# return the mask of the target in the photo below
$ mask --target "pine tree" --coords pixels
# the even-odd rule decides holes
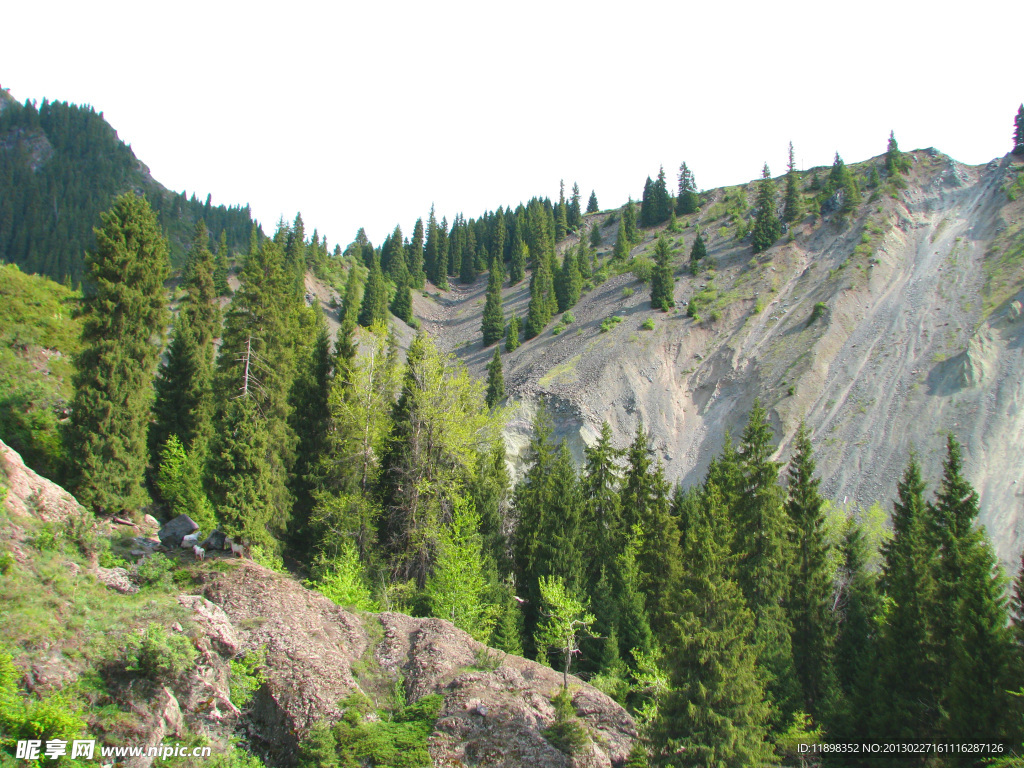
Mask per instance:
[[[814,477],[815,468],[809,431],[802,421],[795,437],[795,451],[790,464],[787,509],[790,525],[790,538],[795,559],[788,606],[789,615],[793,626],[792,641],[794,663],[803,694],[803,710],[819,722],[834,695],[829,683],[834,679],[832,654],[836,631],[834,615],[831,610],[832,586],[829,569],[830,548],[825,536],[824,500],[818,490],[819,480]]]
[[[500,355],[500,349],[496,347],[494,355],[491,361],[487,366],[488,377],[487,382],[486,402],[488,407],[493,408],[505,397],[505,390],[501,358]]]
[[[778,723],[788,722],[799,695],[791,648],[792,627],[784,610],[792,577],[792,561],[788,537],[789,523],[784,506],[784,494],[778,483],[779,465],[769,459],[774,449],[772,432],[764,408],[756,400],[741,440],[738,464],[740,485],[733,507],[736,532],[735,548],[740,566],[737,572],[737,580],[755,619],[755,638],[762,650],[759,660],[765,671],[766,685],[777,708]]]
[[[600,208],[599,207],[598,202],[595,191],[592,190],[591,194],[589,198],[586,210],[586,213],[590,214],[599,212]]]
[[[364,290],[358,318],[359,325],[367,328],[379,323],[387,322],[387,289],[377,256],[374,254],[371,258],[369,273]]]
[[[468,242],[462,249],[460,271],[460,281],[464,284],[472,284],[477,279],[477,273],[475,257],[475,250],[469,247]]]
[[[776,189],[768,167],[765,163],[762,173],[762,178],[759,183],[757,197],[757,213],[752,232],[753,252],[758,253],[765,250],[775,243],[781,235],[781,226],[776,213]]]
[[[500,261],[496,258],[492,264],[481,324],[481,329],[483,336],[483,343],[485,347],[497,342],[503,337],[505,322],[502,306],[502,271]]]
[[[698,210],[699,203],[695,181],[694,177],[684,161],[681,165],[678,180],[678,195],[676,205],[676,210],[679,215],[688,215],[694,213]]]
[[[582,222],[582,216],[580,204],[581,196],[578,184],[574,182],[570,202],[567,213],[567,222],[570,230],[574,231],[579,227]]]
[[[585,460],[582,488],[584,499],[584,535],[594,548],[597,556],[592,560],[588,581],[595,583],[601,566],[613,561],[619,552],[626,530],[623,523],[619,495],[619,486],[621,478],[619,463],[625,454],[624,450],[614,448],[611,443],[612,433],[610,425],[604,421],[596,444],[584,448]]]
[[[925,485],[916,458],[913,454],[897,488],[898,497],[892,514],[893,537],[883,548],[884,561],[881,584],[884,592],[891,602],[878,645],[877,694],[884,694],[873,711],[872,736],[881,739],[928,739],[936,734],[939,694],[934,683],[938,673],[931,626],[932,605],[935,598],[934,569],[934,548],[928,538],[928,509],[924,500]]]
[[[894,131],[890,131],[885,160],[886,173],[891,177],[908,172],[910,166],[908,158],[900,151],[896,140],[894,136]]]
[[[652,225],[654,215],[653,210],[655,206],[653,186],[652,180],[649,175],[646,179],[641,199],[641,203],[639,217],[640,226],[647,227]]]
[[[784,208],[784,220],[789,223],[799,220],[802,214],[802,198],[799,185],[799,178],[796,171],[793,145],[790,141],[788,159]]]
[[[426,277],[424,259],[424,242],[425,232],[422,218],[418,218],[414,226],[413,235],[407,251],[407,262],[410,279],[410,286],[415,289],[420,290],[424,288]]]
[[[544,328],[550,320],[553,314],[553,310],[557,308],[557,300],[555,296],[553,278],[550,267],[550,263],[545,254],[539,254],[536,261],[530,284],[530,298],[524,336],[528,340],[538,335]]]
[[[691,270],[696,274],[698,272],[700,261],[707,256],[706,246],[700,230],[698,229],[694,242],[691,248],[690,259]]]
[[[1024,104],[1020,104],[1014,123],[1014,132],[1013,141],[1014,147],[1012,151],[1015,154],[1024,154]]]
[[[636,204],[630,196],[622,214],[622,220],[626,241],[631,246],[639,242],[641,238],[637,228],[637,219],[638,213]]]
[[[590,229],[589,238],[589,243],[592,249],[597,249],[601,244],[602,238],[599,226],[595,223]]]
[[[168,272],[168,247],[147,200],[130,193],[117,198],[95,231],[96,249],[86,255],[87,289],[83,303],[82,350],[77,359],[70,422],[65,436],[74,492],[81,503],[98,511],[137,509],[149,500],[142,483],[147,457],[147,430],[152,394],[151,384],[161,346],[159,342],[167,317],[163,284]]]
[[[509,279],[510,285],[515,285],[522,281],[525,275],[525,270],[529,255],[528,247],[526,243],[520,240],[517,245],[515,240],[513,240],[512,255],[510,266]]]
[[[1008,616],[1003,575],[984,532],[974,527],[979,513],[979,496],[963,475],[961,447],[951,433],[947,440],[947,456],[944,462],[942,482],[930,515],[933,541],[939,546],[939,558],[935,572],[936,596],[931,624],[943,688],[941,710],[945,717],[940,727],[948,739],[965,738],[970,729],[1006,734],[1009,724],[1005,714],[1013,708],[1007,692],[1012,685],[1008,677],[1012,664],[1012,639],[1006,625]]]
[[[677,599],[679,618],[671,624],[672,641],[666,644],[666,661],[671,687],[654,726],[653,740],[657,751],[654,763],[667,766],[718,766],[736,768],[768,764],[772,751],[765,732],[769,711],[757,666],[757,646],[753,636],[755,622],[733,577],[733,557],[730,551],[731,530],[721,493],[713,483],[707,483],[699,513],[690,522],[691,530],[684,556],[686,567]]]
[[[632,245],[627,234],[625,218],[620,218],[615,244],[613,245],[612,257],[612,261],[619,262],[626,261],[629,257]]]
[[[568,229],[568,222],[565,204],[559,204],[555,210],[555,235],[554,239],[556,243],[562,241],[566,236]]]
[[[555,284],[558,312],[564,312],[572,308],[578,302],[582,289],[583,281],[575,249],[568,248],[563,259],[562,267]]]
[[[342,327],[349,325],[354,326],[358,321],[361,304],[360,287],[360,282],[355,265],[349,267],[340,315],[340,323]]]
[[[673,270],[670,251],[667,239],[662,233],[658,239],[655,248],[655,267],[652,273],[651,282],[651,301],[653,309],[669,312],[675,305],[673,296],[674,292]]]
[[[506,352],[512,352],[520,346],[520,341],[519,337],[520,329],[520,322],[518,317],[514,313],[509,321],[509,325],[506,335]]]
[[[399,275],[395,288],[395,294],[390,306],[390,310],[393,315],[409,325],[413,325],[412,308],[412,302],[411,289],[408,283],[408,275],[403,271]]]
[[[231,291],[228,281],[228,253],[227,234],[226,230],[222,230],[213,274],[213,280],[217,296],[231,296]]]

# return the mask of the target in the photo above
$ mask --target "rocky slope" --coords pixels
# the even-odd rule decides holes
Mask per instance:
[[[982,498],[982,517],[1006,565],[1014,564],[1024,544],[1024,417],[1024,320],[1021,315],[1024,281],[1024,222],[1022,161],[1011,156],[979,167],[964,166],[934,150],[912,152],[912,169],[901,185],[865,190],[865,201],[847,222],[834,213],[800,220],[773,248],[754,258],[748,240],[737,239],[735,221],[752,219],[755,185],[711,191],[700,213],[682,220],[682,235],[669,236],[677,252],[676,312],[665,314],[650,311],[649,289],[628,273],[613,277],[584,296],[573,311],[577,321],[556,337],[548,331],[503,358],[510,401],[519,406],[506,437],[514,454],[524,451],[537,401],[543,396],[578,459],[605,419],[611,424],[619,446],[628,443],[641,419],[670,478],[689,484],[700,480],[728,432],[738,437],[755,397],[768,407],[780,446],[777,458],[785,460],[800,418],[811,427],[824,493],[841,505],[889,505],[911,449],[915,449],[933,486],[940,476],[946,433],[952,431],[965,446],[966,467]],[[481,376],[493,350],[481,347],[479,326],[486,276],[471,286],[460,286],[416,305],[428,329]],[[704,232],[716,269],[692,277],[686,265],[696,226]],[[505,290],[506,313],[526,314],[527,282]],[[602,256],[610,250],[617,229],[606,212],[587,218],[603,232]],[[600,321],[615,314],[624,320],[608,333],[599,332]],[[633,255],[649,251],[657,231],[648,231]],[[702,319],[687,317],[687,304],[697,298]],[[854,168],[864,180],[880,157]],[[641,328],[652,317],[655,330]]]
[[[115,743],[149,744],[205,736],[224,750],[232,734],[238,734],[273,767],[294,765],[298,741],[317,720],[337,720],[342,714],[341,700],[358,689],[381,708],[396,696],[410,702],[436,692],[444,701],[427,747],[436,766],[621,766],[637,734],[634,722],[620,706],[602,693],[572,677],[573,703],[591,738],[585,750],[571,757],[552,746],[541,732],[555,720],[551,699],[561,686],[561,673],[531,661],[487,648],[447,622],[392,613],[372,614],[348,612],[286,575],[275,573],[249,561],[213,555],[200,564],[179,553],[169,553],[191,577],[192,588],[161,593],[133,588],[116,569],[57,555],[56,571],[73,573],[77,581],[70,596],[56,596],[62,622],[78,623],[81,613],[107,611],[103,624],[114,634],[131,629],[122,622],[138,610],[148,619],[162,616],[170,631],[188,637],[198,653],[193,668],[173,682],[126,677],[106,659],[107,695],[117,711]],[[63,529],[82,512],[72,496],[24,466],[19,455],[0,442],[0,483],[7,488],[0,551],[12,554],[15,572],[3,576],[11,593],[2,601],[9,626],[22,623],[13,585],[27,579],[31,603],[48,600],[58,584],[53,579],[34,581],[40,525]],[[30,689],[38,693],[63,689],[92,674],[88,644],[97,640],[77,632],[39,642],[37,627],[18,660]],[[257,648],[265,652],[264,682],[241,712],[232,701],[229,661]],[[148,532],[115,523],[113,528],[145,551]],[[131,761],[136,768],[148,768],[152,758]],[[102,738],[102,721],[89,719]],[[111,523],[103,523],[99,532],[109,536]]]

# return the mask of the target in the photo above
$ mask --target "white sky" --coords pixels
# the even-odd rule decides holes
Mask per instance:
[[[783,173],[790,139],[801,167],[830,164],[836,150],[850,163],[883,153],[890,128],[904,150],[933,146],[966,163],[984,163],[1009,151],[1013,117],[1023,98],[1017,2],[937,2],[793,0],[719,3],[483,2],[191,2],[33,2],[8,3],[0,16],[0,83],[16,98],[93,104],[165,186],[226,204],[250,204],[266,231],[301,210],[308,234],[315,227],[344,246],[363,225],[376,245],[398,222],[407,236],[434,201],[439,219],[461,211],[468,217],[536,195],[557,198],[559,179],[579,182],[584,202],[594,188],[603,208],[621,204],[664,164],[672,189],[680,162],[686,161],[703,189],[757,178],[765,160],[776,175]]]

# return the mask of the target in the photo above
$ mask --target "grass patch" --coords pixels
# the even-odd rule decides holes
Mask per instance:
[[[538,384],[542,387],[547,387],[555,383],[568,384],[577,381],[578,377],[576,369],[578,364],[582,358],[582,355],[576,355],[565,362],[553,367],[539,380]]]

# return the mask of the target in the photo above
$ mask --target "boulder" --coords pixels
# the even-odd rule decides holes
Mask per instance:
[[[172,548],[176,548],[180,546],[184,537],[198,530],[199,526],[188,515],[179,515],[160,528],[158,535],[160,541],[165,547]]]
[[[133,594],[139,591],[139,587],[130,580],[128,572],[125,568],[120,567],[110,568],[97,567],[95,571],[98,580],[106,586],[122,594]]]
[[[200,546],[206,551],[217,550],[223,550],[227,548],[225,543],[226,539],[226,535],[221,530],[214,530],[201,542]]]

